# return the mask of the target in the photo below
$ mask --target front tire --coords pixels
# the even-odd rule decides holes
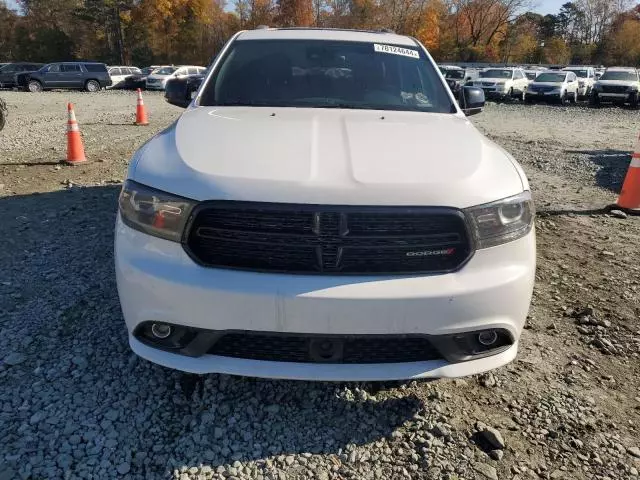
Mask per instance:
[[[629,103],[632,109],[633,107],[634,109],[638,107],[639,100],[638,96],[638,92],[635,92],[631,94],[629,98]]]
[[[575,105],[577,103],[578,99],[578,93],[577,91],[573,93],[573,94],[569,99],[569,101],[570,103]]]
[[[589,104],[592,106],[596,107],[600,105],[600,101],[597,92],[593,91],[592,94],[589,99]]]
[[[95,80],[88,80],[85,84],[85,90],[88,92],[94,93],[100,91],[101,88],[99,83]]]
[[[35,80],[30,80],[27,86],[28,91],[34,93],[42,92],[43,91],[43,87],[41,83],[40,82]]]
[[[559,97],[559,101],[560,105],[565,105],[567,101],[567,96],[566,92],[562,92]]]

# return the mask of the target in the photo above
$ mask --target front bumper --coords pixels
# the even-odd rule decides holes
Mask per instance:
[[[145,82],[145,88],[148,90],[165,90],[166,84],[167,83],[153,83]]]
[[[597,91],[598,98],[602,101],[629,101],[632,94],[638,92],[618,93],[605,93]]]
[[[508,92],[506,92],[502,89],[490,88],[485,87],[481,87],[485,93],[485,97],[493,99],[502,99],[508,96]]]
[[[477,251],[469,262],[458,272],[442,275],[366,277],[285,275],[206,268],[195,264],[179,244],[149,236],[129,228],[118,219],[116,229],[115,258],[118,289],[132,349],[143,358],[168,367],[195,373],[214,372],[263,377],[320,380],[379,380],[465,376],[496,368],[513,360],[531,300],[535,270],[535,233],[501,246]],[[508,330],[515,342],[506,350],[492,356],[451,364],[443,359],[419,362],[372,364],[336,364],[283,362],[243,359],[206,354],[195,358],[160,350],[142,343],[132,335],[137,326],[146,321],[164,322],[204,329],[335,335],[384,335],[411,334],[444,335],[492,328]]]
[[[561,93],[557,91],[545,92],[529,91],[525,91],[525,99],[542,100],[556,100],[561,97]]]

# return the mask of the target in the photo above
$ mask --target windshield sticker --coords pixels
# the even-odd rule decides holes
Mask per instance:
[[[404,56],[418,59],[419,55],[418,51],[406,48],[399,47],[390,45],[378,44],[374,44],[374,51],[376,52],[385,53]]]

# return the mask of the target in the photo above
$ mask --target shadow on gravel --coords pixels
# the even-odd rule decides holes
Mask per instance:
[[[631,152],[611,149],[604,149],[602,150],[567,150],[566,153],[586,156],[589,161],[600,167],[596,173],[596,184],[603,188],[619,193],[631,159]]]
[[[276,381],[215,375],[203,376],[196,388],[185,388],[185,375],[143,361],[130,352],[117,296],[113,267],[113,231],[119,186],[107,185],[20,196],[0,197],[0,237],[4,243],[0,253],[0,392],[12,392],[3,401],[10,414],[0,414],[0,451],[12,453],[10,466],[22,478],[113,478],[115,470],[132,478],[162,478],[180,466],[229,465],[238,460],[253,460],[260,471],[269,470],[273,458],[292,454],[335,455],[336,466],[348,459],[354,447],[386,439],[401,426],[416,428],[416,414],[431,415],[419,398],[398,388],[373,395],[353,384]],[[278,469],[289,465],[282,457]],[[425,418],[419,424],[430,429]]]
[[[27,166],[50,166],[63,164],[64,163],[61,159],[60,161],[45,161],[23,162],[0,162],[0,166],[20,166],[18,165]]]

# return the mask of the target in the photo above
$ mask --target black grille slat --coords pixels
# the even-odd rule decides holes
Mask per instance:
[[[408,207],[353,207],[313,205],[270,204],[220,201],[204,203],[197,208],[190,222],[184,244],[186,251],[203,266],[273,272],[308,274],[384,274],[439,273],[457,270],[469,257],[472,250],[463,215],[456,209]]]
[[[343,343],[343,352],[339,359],[323,363],[356,364],[381,363],[400,363],[435,360],[443,358],[425,336],[354,336],[350,335],[340,336],[335,335],[326,337]],[[269,361],[312,363],[317,363],[310,354],[310,342],[313,337],[293,334],[284,335],[256,332],[244,332],[242,333],[227,333],[221,336],[208,352],[210,354],[238,358]]]

